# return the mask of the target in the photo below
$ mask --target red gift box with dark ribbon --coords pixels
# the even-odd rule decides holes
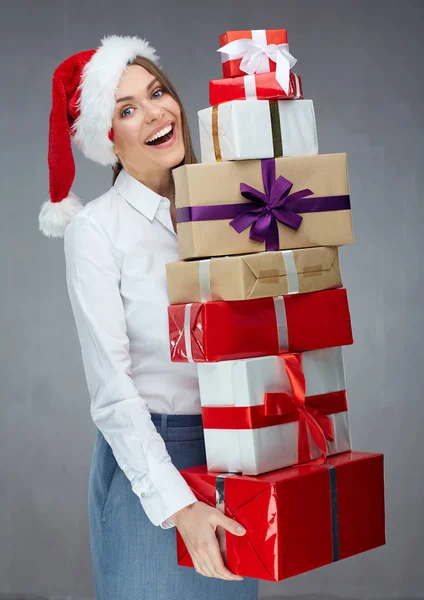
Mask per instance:
[[[225,301],[174,305],[168,307],[170,346],[171,361],[176,362],[209,362],[278,354],[282,352],[298,352],[352,344],[353,340],[346,288],[340,288],[315,292],[249,300],[223,302]]]
[[[211,106],[215,106],[227,102],[235,100],[286,100],[303,99],[303,94],[302,81],[300,76],[290,71],[288,89],[286,93],[277,80],[275,72],[270,72],[223,79],[211,80],[209,83],[209,102]]]
[[[255,477],[208,472],[205,465],[184,469],[181,473],[199,500],[224,511],[225,515],[236,520],[247,530],[245,536],[236,536],[227,532],[219,532],[224,560],[231,571],[238,575],[272,581],[279,581],[372,549],[385,544],[384,483],[383,455],[361,452],[346,452],[328,458],[324,464],[295,466]],[[193,567],[192,560],[177,529],[177,556],[179,565]]]
[[[250,30],[228,31],[219,37],[220,47],[218,51],[221,55],[223,78],[242,76],[248,73],[276,72],[277,63],[283,63],[286,75],[296,61],[289,53],[287,29],[274,29],[272,30]]]

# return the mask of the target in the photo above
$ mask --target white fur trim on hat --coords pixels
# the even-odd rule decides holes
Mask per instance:
[[[65,229],[72,219],[84,206],[76,195],[71,192],[66,198],[59,202],[52,202],[48,200],[42,204],[39,216],[39,228],[42,233],[48,237],[56,237],[60,238],[64,236]]]
[[[71,128],[74,139],[86,157],[104,165],[113,165],[118,160],[113,150],[113,142],[107,137],[110,130],[116,102],[116,91],[121,77],[130,62],[137,56],[141,56],[151,59],[158,64],[159,58],[155,50],[148,42],[137,37],[112,35],[104,37],[101,41],[102,44],[83,68],[80,87],[81,91],[79,102],[80,113]]]

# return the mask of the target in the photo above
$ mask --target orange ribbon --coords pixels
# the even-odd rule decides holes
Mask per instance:
[[[218,112],[219,108],[218,105],[212,107],[212,134],[214,150],[216,162],[221,162],[222,158],[219,139],[218,116]]]

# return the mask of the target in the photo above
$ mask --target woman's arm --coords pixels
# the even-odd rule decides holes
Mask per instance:
[[[194,494],[171,460],[163,440],[153,423],[146,403],[140,395],[131,375],[131,361],[124,309],[119,290],[120,274],[106,231],[91,217],[83,212],[74,218],[65,231],[64,241],[67,286],[81,347],[83,363],[91,402],[91,417],[111,447],[117,462],[130,481],[132,489],[139,498],[144,510],[153,524],[166,528],[174,524],[167,519],[173,514],[196,501]]]

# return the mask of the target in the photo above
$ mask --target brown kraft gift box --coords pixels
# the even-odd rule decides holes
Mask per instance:
[[[229,161],[207,164],[200,163],[181,166],[173,170],[175,184],[179,254],[181,260],[187,259],[263,252],[267,249],[265,243],[250,239],[250,226],[239,233],[230,224],[232,218],[209,220],[183,221],[200,207],[216,207],[225,205],[248,204],[251,210],[258,205],[241,195],[240,184],[244,183],[263,194],[264,186],[261,160],[244,160],[240,161]],[[291,195],[304,189],[312,191],[303,201],[303,206],[311,206],[317,198],[340,197],[349,199],[349,191],[346,153],[296,157],[282,157],[266,160],[275,162],[275,178],[281,175],[292,184],[287,201]],[[278,249],[304,248],[318,246],[339,246],[353,243],[351,210],[343,209],[298,213],[303,219],[297,230],[278,221]]]
[[[337,247],[315,247],[311,248],[269,252],[190,261],[180,261],[166,264],[169,301],[171,305],[183,303],[225,300],[226,301],[271,297],[293,293],[301,293],[341,287],[342,283]]]

